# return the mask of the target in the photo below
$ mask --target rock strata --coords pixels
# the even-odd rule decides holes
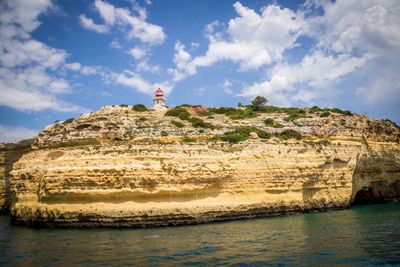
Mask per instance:
[[[140,112],[133,111],[131,107],[107,106],[94,113],[83,114],[77,118],[62,122],[57,122],[47,127],[34,139],[0,146],[0,204],[3,211],[9,211],[13,223],[18,224],[53,227],[75,226],[132,227],[191,224],[234,219],[259,217],[321,210],[346,208],[353,203],[380,203],[400,200],[400,130],[391,122],[374,120],[362,115],[350,115],[333,114],[327,118],[322,118],[312,113],[309,117],[286,122],[282,113],[262,114],[255,118],[234,121],[222,114],[216,114],[203,120],[216,125],[214,129],[194,128],[186,121],[164,115],[163,109]],[[262,139],[252,132],[249,139],[235,144],[213,139],[214,135],[220,135],[240,126],[256,127],[272,134],[271,139]],[[302,134],[302,138],[285,140],[279,138],[279,132],[290,128]],[[267,118],[272,118],[284,127],[280,128],[268,127],[262,122]],[[175,119],[185,125],[180,129],[170,122]],[[189,137],[196,142],[184,141]],[[188,108],[193,117],[194,112]]]

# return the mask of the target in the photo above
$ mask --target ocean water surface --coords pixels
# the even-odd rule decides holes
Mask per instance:
[[[344,210],[276,217],[187,226],[138,229],[41,229],[9,225],[9,216],[0,216],[0,266],[33,266],[74,265],[78,264],[111,266],[130,265],[136,266],[159,265],[169,266],[186,265],[284,265],[400,265],[400,203],[380,205],[357,206]]]

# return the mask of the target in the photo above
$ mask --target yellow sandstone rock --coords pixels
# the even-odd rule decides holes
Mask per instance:
[[[34,139],[12,144],[4,144],[0,147],[1,179],[0,203],[5,211],[9,209],[13,223],[51,227],[74,226],[93,226],[138,227],[189,224],[322,210],[346,208],[354,202],[377,202],[398,201],[400,197],[400,130],[390,122],[373,120],[361,115],[345,116],[336,113],[325,119],[314,116],[289,122],[284,121],[282,114],[263,114],[256,118],[233,121],[221,114],[216,114],[206,121],[218,126],[215,130],[192,128],[188,121],[179,121],[186,126],[180,129],[169,122],[174,118],[155,111],[136,112],[127,107],[103,107],[97,112],[82,115],[70,122],[59,122],[47,127]],[[303,134],[302,140],[290,139],[286,141],[274,136],[266,141],[252,134],[248,140],[236,144],[210,140],[214,135],[221,134],[241,125],[255,127],[274,134],[286,129],[293,129]],[[268,127],[262,122],[266,118],[271,118],[285,126],[279,129]],[[193,138],[197,142],[182,142],[185,137]],[[161,130],[167,132],[168,136],[160,137]]]

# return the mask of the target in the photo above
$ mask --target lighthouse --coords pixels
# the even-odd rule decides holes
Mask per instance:
[[[165,106],[166,98],[164,97],[164,93],[159,87],[158,89],[155,93],[155,97],[152,98],[154,103],[154,107],[155,109],[161,106]]]

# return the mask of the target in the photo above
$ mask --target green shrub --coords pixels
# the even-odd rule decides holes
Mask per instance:
[[[189,142],[187,143],[191,142],[195,142],[197,141],[193,138],[189,138],[187,137],[182,140],[184,142]]]
[[[160,135],[163,136],[168,136],[168,133],[165,131],[161,131]]]
[[[284,126],[279,123],[275,123],[270,127],[277,128],[281,128]]]
[[[74,121],[74,118],[70,118],[66,120],[65,119],[64,124],[68,124]]]
[[[265,120],[264,119],[264,123],[266,126],[270,126],[274,125],[274,120],[270,118],[269,118]]]
[[[129,106],[125,104],[121,104],[118,106],[123,107],[127,107]]]
[[[343,127],[346,123],[346,120],[345,119],[341,119],[340,123]]]
[[[173,120],[171,120],[171,124],[172,124],[179,128],[183,128],[185,125],[177,121]]]
[[[258,110],[265,106],[265,105],[268,101],[265,97],[261,96],[257,96],[252,102],[252,105],[254,110]]]
[[[291,114],[287,117],[283,119],[288,122],[291,121],[301,118],[306,118],[306,116],[303,112],[302,114],[300,113],[293,113]]]
[[[222,107],[218,108],[208,108],[209,112],[215,113],[218,114],[226,114],[224,115],[228,116],[232,115],[236,113],[236,109],[231,107]]]
[[[331,114],[327,111],[322,113],[321,112],[320,117],[329,117]]]
[[[279,113],[283,112],[282,109],[282,108],[271,106],[264,106],[260,108],[259,107],[258,111],[264,113]]]
[[[260,138],[265,139],[269,139],[271,136],[268,132],[261,130],[258,129],[256,130],[255,131],[259,137]]]
[[[193,117],[189,119],[189,122],[191,122],[192,126],[196,128],[204,128],[215,129],[215,126],[210,123],[205,122],[201,119],[196,117]]]
[[[184,120],[188,120],[190,117],[190,113],[186,111],[185,112],[181,112],[178,116],[179,119]]]
[[[254,118],[258,116],[258,114],[252,110],[250,109],[243,110],[239,109],[234,111],[236,112],[228,117],[230,117],[230,119],[234,120],[250,118]]]
[[[236,143],[247,140],[248,136],[232,133],[234,134],[226,134],[220,137],[222,139],[220,140],[226,141],[230,143]]]
[[[177,108],[180,107],[201,107],[201,105],[193,105],[187,104],[183,104],[179,106],[177,106]]]
[[[344,111],[338,108],[334,108],[329,111],[336,113],[343,114]]]
[[[310,114],[311,113],[314,113],[322,110],[317,106],[313,106],[313,107],[309,109]]]
[[[345,115],[352,115],[352,113],[348,110],[343,111],[343,110],[336,108],[330,109],[331,112],[333,112]]]
[[[268,139],[271,137],[269,133],[259,129],[253,127],[241,126],[242,127],[238,127],[233,131],[228,132],[224,133],[224,135],[219,137],[220,140],[226,141],[230,143],[236,143],[247,140],[250,136],[250,132],[256,132],[259,137],[263,139]]]
[[[201,111],[197,111],[197,114],[200,116],[207,116],[211,114],[209,112],[200,110]]]
[[[285,130],[280,133],[280,137],[285,140],[287,140],[291,138],[296,138],[294,139],[300,140],[302,136],[301,135],[300,133],[296,131],[291,129],[286,129],[288,130]]]
[[[144,121],[146,121],[149,120],[145,117],[141,117],[137,119],[142,122]]]
[[[186,120],[190,117],[190,113],[184,108],[178,107],[171,109],[166,112],[165,115],[166,116],[172,116],[181,118],[182,120]]]
[[[252,106],[246,106],[245,110],[230,107],[210,108],[208,109],[211,114],[215,113],[216,114],[223,114],[230,117],[230,119],[237,120],[237,119],[254,118],[258,116],[258,114],[257,113],[253,111]]]
[[[132,109],[132,110],[140,112],[144,112],[149,110],[142,104],[137,104],[133,106]]]

